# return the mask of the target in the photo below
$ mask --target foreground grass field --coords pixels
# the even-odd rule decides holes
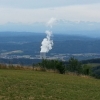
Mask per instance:
[[[100,100],[100,80],[89,77],[78,76],[74,75],[61,75],[56,73],[44,72],[36,71],[32,71],[26,70],[28,71],[22,70],[0,70],[0,100]]]

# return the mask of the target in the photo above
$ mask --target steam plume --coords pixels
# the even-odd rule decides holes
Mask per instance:
[[[47,23],[47,25],[51,27],[51,29],[56,20],[56,18],[51,18]]]
[[[53,40],[51,39],[52,33],[52,31],[47,30],[45,33],[47,34],[46,38],[44,38],[41,44],[42,44],[40,53],[43,52],[48,53],[50,49],[51,51],[53,44]],[[52,28],[52,26],[56,20],[55,18],[51,18],[48,22],[47,25]]]
[[[44,32],[47,34],[47,37],[43,39],[42,43],[40,44],[42,44],[41,49],[40,53],[41,52],[45,52],[45,53],[49,52],[50,49],[51,51],[53,44],[53,40],[51,40],[52,32],[48,31]]]

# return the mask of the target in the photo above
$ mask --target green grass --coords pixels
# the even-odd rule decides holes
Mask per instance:
[[[100,66],[100,63],[89,63],[86,65],[93,67]]]
[[[85,77],[73,75],[62,75],[55,73],[45,72],[26,70],[2,70],[4,69],[0,70],[0,100],[100,100],[100,80],[89,77]]]

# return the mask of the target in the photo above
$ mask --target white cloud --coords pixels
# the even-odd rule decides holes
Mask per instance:
[[[99,4],[83,5],[66,6],[64,7],[55,7],[38,9],[26,9],[14,8],[4,7],[0,7],[0,24],[4,24],[9,22],[16,23],[24,23],[28,24],[36,22],[46,22],[51,18],[53,17],[59,19],[57,20],[62,19],[63,19],[71,21],[87,21],[96,22],[100,22],[100,3]]]

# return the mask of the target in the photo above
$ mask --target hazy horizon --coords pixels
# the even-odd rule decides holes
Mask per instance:
[[[96,33],[96,36],[99,35],[100,28],[100,1],[98,0],[86,0],[82,1],[72,0],[50,0],[51,1],[43,0],[39,1],[33,0],[11,0],[1,0],[0,3],[0,32],[4,31],[19,32],[39,32],[43,33],[48,29],[47,24],[48,20],[49,20],[52,18],[56,18],[56,22],[53,26],[52,31],[55,33],[59,33],[70,34],[67,32],[72,31],[84,31],[83,33],[79,33],[78,34],[86,35],[89,34],[89,36],[94,35],[94,37]],[[86,30],[88,32],[89,30],[89,33],[85,33]],[[94,32],[94,33],[92,32],[93,30]],[[74,34],[78,35],[75,33]]]

